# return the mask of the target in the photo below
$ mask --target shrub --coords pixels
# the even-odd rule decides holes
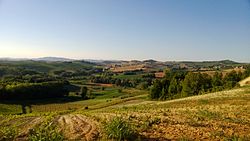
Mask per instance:
[[[6,140],[6,141],[10,140],[14,140],[18,134],[18,131],[16,127],[4,127],[0,128],[0,140]]]
[[[39,127],[36,129],[30,131],[29,140],[32,141],[63,141],[63,139],[64,139],[62,134],[57,129],[56,131],[56,127],[52,125],[45,125],[47,126],[43,126]]]
[[[135,134],[135,132],[129,123],[125,121],[122,118],[116,117],[114,118],[104,126],[106,133],[108,136],[108,138],[119,140],[119,141],[124,140],[132,140]]]
[[[118,90],[118,93],[122,93],[122,89],[120,87]]]
[[[101,90],[104,91],[105,89],[105,87],[101,87]]]
[[[62,132],[61,132],[56,128],[55,124],[53,124],[52,120],[54,119],[54,115],[52,114],[47,116],[46,116],[45,120],[42,124],[37,126],[33,129],[30,129],[29,132],[28,140],[31,141],[63,141],[64,139]],[[62,114],[67,114],[65,113],[59,113]]]
[[[83,99],[87,99],[87,95],[88,89],[87,87],[82,87],[81,90],[81,96]]]

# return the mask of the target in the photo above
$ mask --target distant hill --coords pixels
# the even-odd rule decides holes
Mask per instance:
[[[219,61],[204,61],[200,62],[196,61],[188,61],[178,62],[181,63],[188,65],[186,66],[195,67],[207,67],[222,66],[229,66],[234,67],[239,65],[243,65],[244,64],[240,63],[230,60],[221,60]]]
[[[154,63],[158,62],[158,61],[151,59],[147,60],[142,61],[145,63]]]
[[[228,64],[240,64],[240,63],[230,60],[223,60],[219,61],[203,61],[203,63],[215,63]]]
[[[5,58],[0,58],[0,61],[21,61],[28,60],[30,59],[24,58],[16,58],[4,57]]]
[[[56,70],[60,70],[69,71],[73,72],[79,70],[90,70],[95,66],[97,66],[93,63],[92,63],[84,61],[51,61],[25,60],[21,60],[15,61],[11,60],[11,61],[4,60],[0,60],[0,76],[1,74],[2,73],[7,74],[11,74],[11,72],[19,73],[18,72],[20,68],[22,71],[26,70],[44,73],[47,73],[52,72]]]
[[[39,61],[54,62],[61,62],[74,61],[74,59],[65,58],[61,57],[44,57],[40,58],[35,58],[30,60]]]

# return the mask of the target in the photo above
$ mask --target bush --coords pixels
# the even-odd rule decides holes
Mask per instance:
[[[116,117],[114,118],[104,126],[106,133],[108,136],[108,138],[113,139],[120,140],[118,141],[125,140],[132,140],[135,134],[135,132],[129,123],[125,121],[122,118]]]
[[[118,93],[122,93],[122,89],[120,87],[118,90]]]
[[[38,128],[34,130],[32,130],[30,131],[29,140],[32,141],[63,141],[64,139],[63,135],[57,130],[55,126],[51,125],[45,125],[47,126],[43,126]]]
[[[9,140],[14,140],[18,134],[18,131],[16,127],[3,127],[1,128],[0,129],[0,140],[8,141]]]
[[[84,87],[81,88],[81,96],[83,99],[87,99],[87,96],[88,88],[84,86]]]

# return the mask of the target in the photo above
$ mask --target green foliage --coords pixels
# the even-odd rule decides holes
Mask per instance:
[[[182,84],[183,88],[182,91],[182,95],[183,97],[188,96],[197,95],[203,90],[204,90],[206,84],[205,79],[202,74],[198,73],[191,73],[191,72],[187,74]]]
[[[121,118],[117,117],[114,118],[109,122],[105,124],[104,128],[108,137],[108,138],[113,139],[120,140],[118,141],[125,140],[132,140],[135,134],[135,132],[133,128],[132,128],[130,124]]]
[[[143,90],[144,90],[148,89],[149,85],[148,82],[142,82],[136,86],[138,87],[136,88]]]
[[[127,77],[121,77],[120,75],[116,76],[111,75],[111,76],[104,73],[100,76],[93,76],[89,79],[91,79],[91,82],[96,83],[113,84],[117,85],[115,86],[126,87],[131,87],[135,88],[136,87],[141,83],[145,82],[148,84],[146,85],[151,85],[151,83],[153,79],[154,78],[146,76],[140,75],[123,75]]]
[[[87,73],[91,73],[91,71],[97,71],[100,69],[92,67],[95,65],[92,63],[91,63],[83,61],[63,62],[54,62],[36,61],[0,61],[1,64],[0,69],[0,77],[4,75],[22,75],[38,73],[47,73],[54,72],[54,71],[58,73],[58,71],[63,70],[71,70],[72,72],[83,71],[83,70],[87,72]]]
[[[82,98],[85,99],[87,99],[87,96],[88,88],[84,86],[84,87],[81,88],[81,93],[80,93]]]
[[[47,116],[44,122],[39,126],[38,126],[35,128],[30,130],[29,133],[28,140],[31,141],[63,141],[64,139],[63,134],[58,130],[54,124],[53,125],[52,119],[54,119],[56,114],[51,114]],[[60,114],[64,114],[66,113],[62,113]]]
[[[192,140],[187,137],[182,137],[177,140],[179,141],[190,141]]]
[[[249,65],[245,67],[245,70],[243,74],[242,75],[242,79],[246,78],[250,76],[250,65]]]
[[[151,88],[149,97],[152,99],[156,99],[160,98],[162,90],[162,85],[160,81],[159,80],[155,80],[152,87]]]
[[[197,102],[200,104],[205,104],[203,105],[209,104],[209,100],[205,99],[201,99]]]
[[[229,73],[223,78],[222,73],[216,72],[214,76],[212,77],[205,73],[200,73],[190,72],[186,73],[181,71],[171,71],[167,70],[164,78],[160,80],[155,80],[152,86],[151,85],[151,89],[149,97],[152,99],[158,99],[162,100],[176,98],[185,97],[190,96],[197,95],[209,92],[220,91],[226,89],[230,89],[235,87],[238,86],[238,82],[243,78],[243,74],[239,72],[239,73],[233,71]]]
[[[235,136],[228,137],[223,140],[227,141],[249,141],[250,139],[250,137],[241,137],[234,135]]]
[[[0,88],[0,99],[23,99],[30,99],[49,98],[62,97],[68,95],[69,92],[65,86],[69,84],[67,81],[61,81],[59,82],[52,82],[34,83],[25,83],[13,84],[9,84]]]
[[[17,128],[12,126],[13,127],[0,127],[0,140],[9,141],[14,140],[18,134],[18,129]]]
[[[223,90],[223,80],[222,73],[216,72],[214,76],[212,78],[212,86],[213,90],[211,91],[218,91]]]
[[[231,72],[226,74],[225,78],[224,79],[224,86],[226,89],[230,89],[236,86],[237,82],[239,82],[240,81],[242,76],[241,75],[243,74],[239,73],[235,72],[237,71],[233,71]]]
[[[30,131],[29,140],[30,141],[63,141],[64,138],[62,134],[58,131],[57,130],[54,125],[47,125],[49,126],[44,126],[37,128],[39,129],[32,130]]]
[[[206,110],[199,110],[197,114],[198,114],[198,117],[211,119],[215,119],[220,118],[220,114],[215,112],[213,112]]]
[[[105,89],[105,87],[101,87],[101,90],[104,91]]]
[[[119,88],[118,91],[118,93],[122,93],[122,88]]]
[[[171,98],[172,96],[173,98],[173,95],[180,93],[182,88],[180,84],[180,81],[179,83],[177,79],[172,79],[169,86],[168,91],[168,92]]]

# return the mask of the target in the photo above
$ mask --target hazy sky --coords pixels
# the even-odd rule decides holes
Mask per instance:
[[[74,58],[81,59],[121,59],[125,60],[138,59],[176,60],[212,60],[231,59],[237,61],[241,61],[250,62],[250,0],[0,0],[0,57],[36,57],[53,56]]]

